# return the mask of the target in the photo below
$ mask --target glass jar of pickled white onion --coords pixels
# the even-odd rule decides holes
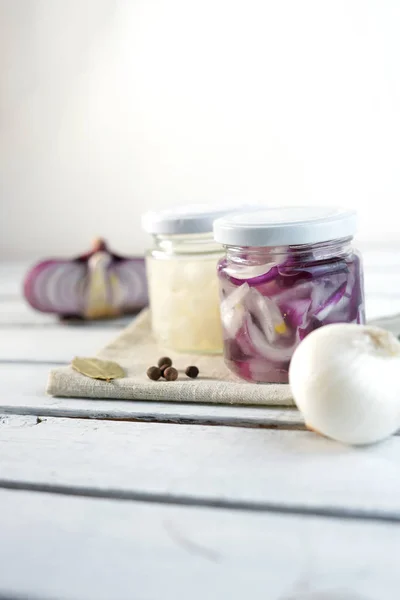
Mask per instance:
[[[228,367],[241,378],[254,382],[287,383],[289,364],[294,351],[303,338],[319,327],[333,323],[365,323],[363,274],[360,256],[353,246],[352,239],[356,229],[356,216],[355,211],[324,207],[273,208],[256,212],[238,214],[219,219],[214,224],[214,239],[226,247],[226,255],[218,264],[225,360]]]
[[[217,263],[224,253],[222,245],[214,241],[212,230],[214,220],[235,210],[231,207],[218,207],[213,209],[206,205],[191,205],[158,212],[151,212],[144,215],[142,221],[143,229],[153,235],[153,247],[146,253],[146,263],[153,334],[161,346],[182,352],[221,354],[223,349],[222,332],[219,311],[219,300],[218,279],[216,273]]]

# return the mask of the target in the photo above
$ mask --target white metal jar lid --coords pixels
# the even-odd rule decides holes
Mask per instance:
[[[166,210],[146,212],[142,217],[142,228],[147,232],[153,234],[191,234],[212,233],[213,229],[213,224],[216,219],[232,213],[247,211],[251,211],[254,207],[247,205],[218,205],[214,206],[207,204],[195,204],[193,205],[182,205]]]
[[[214,237],[216,241],[224,245],[266,247],[284,245],[296,245],[316,243],[349,237],[354,235],[357,229],[357,214],[354,210],[335,207],[302,206],[298,207],[269,208],[256,211],[239,213],[220,218],[214,222]]]

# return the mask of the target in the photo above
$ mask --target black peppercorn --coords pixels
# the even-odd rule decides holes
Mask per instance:
[[[162,366],[168,367],[172,366],[172,360],[168,357],[161,357],[158,361],[158,367],[164,367]]]
[[[199,369],[195,366],[188,366],[185,371],[185,374],[190,378],[195,378],[197,377],[199,373]]]
[[[161,371],[158,367],[154,366],[152,366],[147,369],[147,375],[150,379],[155,381],[158,380],[161,376]]]
[[[167,364],[165,364],[160,367],[161,376],[164,377],[165,370],[171,366]]]
[[[178,372],[174,367],[170,366],[166,368],[164,372],[164,376],[167,381],[175,381],[178,377]]]

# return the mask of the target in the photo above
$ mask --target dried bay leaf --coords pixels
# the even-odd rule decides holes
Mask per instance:
[[[109,381],[113,379],[125,377],[125,373],[122,367],[117,362],[103,360],[96,358],[75,357],[71,364],[72,368],[84,375],[91,378],[105,380]]]

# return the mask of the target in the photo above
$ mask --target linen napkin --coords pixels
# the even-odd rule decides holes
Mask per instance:
[[[222,356],[182,354],[157,346],[151,333],[149,309],[144,309],[120,335],[97,354],[99,358],[116,361],[125,369],[126,377],[108,382],[92,379],[74,371],[70,366],[53,369],[50,374],[46,392],[52,396],[107,399],[142,400],[247,405],[268,405],[291,406],[293,402],[289,386],[285,384],[260,384],[244,382],[231,373],[225,365]],[[169,355],[180,372],[179,380],[172,382],[149,380],[146,375],[147,367],[157,363],[158,357]],[[390,330],[397,335],[400,333],[400,315],[377,320],[372,323]],[[192,381],[182,373],[188,365],[196,365],[200,371],[199,377]]]

